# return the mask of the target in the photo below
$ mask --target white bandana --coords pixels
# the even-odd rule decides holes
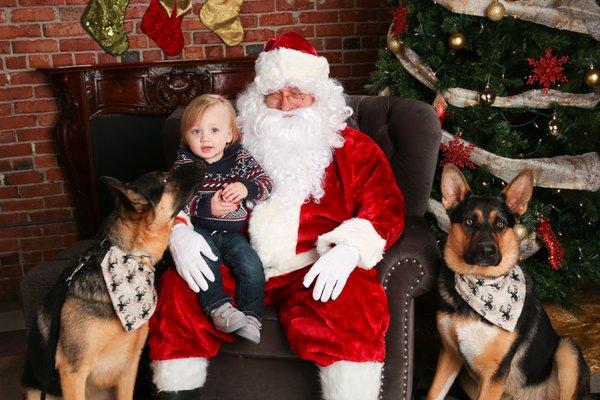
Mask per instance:
[[[458,293],[470,306],[475,311],[488,321],[497,326],[508,331],[514,331],[517,322],[521,313],[523,307],[526,294],[526,290],[525,277],[520,267],[517,265],[506,274],[497,278],[490,279],[474,275],[461,275],[455,274],[455,288]]]
[[[106,254],[101,264],[102,272],[115,312],[124,328],[128,332],[134,331],[146,322],[155,311],[157,294],[154,285],[154,267],[147,265],[149,257],[144,255],[127,254],[117,247],[113,245]]]

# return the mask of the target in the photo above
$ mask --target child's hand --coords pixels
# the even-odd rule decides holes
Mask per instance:
[[[234,211],[238,208],[238,205],[234,203],[222,200],[222,195],[223,189],[220,189],[212,196],[211,201],[211,213],[216,217],[222,217]]]
[[[239,204],[242,200],[248,196],[248,191],[245,185],[240,182],[236,182],[224,185],[224,189],[222,189],[222,199],[227,202]]]

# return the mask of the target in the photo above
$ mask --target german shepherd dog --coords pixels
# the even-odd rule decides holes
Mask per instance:
[[[519,254],[519,242],[513,229],[517,219],[525,213],[533,190],[533,173],[523,170],[498,196],[479,196],[472,193],[462,173],[453,165],[447,164],[443,171],[441,183],[442,203],[449,215],[451,224],[444,253],[445,263],[438,280],[439,298],[437,316],[437,325],[442,344],[434,379],[427,399],[444,399],[463,365],[465,369],[461,376],[462,387],[471,399],[490,400],[498,399],[547,400],[588,399],[590,371],[575,343],[567,337],[559,337],[552,327],[548,317],[533,293],[533,284],[518,266]],[[495,311],[500,325],[512,319],[512,329],[505,329],[487,319]],[[465,285],[466,291],[461,290],[459,281],[471,278],[472,287]],[[477,303],[470,295],[483,301],[479,311],[471,305]],[[517,305],[522,308],[519,316],[510,315]],[[522,280],[521,292],[517,293],[517,280]],[[506,299],[504,304],[492,303],[499,299]],[[495,294],[500,288],[508,293]],[[482,295],[480,290],[490,290]],[[490,282],[492,287],[483,287]]]
[[[167,173],[155,172],[144,175],[132,183],[123,183],[114,178],[102,177],[113,193],[116,206],[114,212],[108,216],[93,245],[77,263],[63,272],[58,282],[46,297],[36,316],[30,331],[25,368],[22,379],[25,399],[48,399],[63,396],[65,400],[82,400],[104,392],[119,400],[132,400],[140,354],[147,336],[148,327],[145,321],[137,330],[127,331],[118,316],[100,265],[108,251],[116,248],[127,256],[138,257],[151,272],[143,278],[153,290],[154,279],[153,266],[162,258],[176,214],[182,209],[203,176],[204,164],[188,164]],[[149,311],[145,308],[146,318]]]

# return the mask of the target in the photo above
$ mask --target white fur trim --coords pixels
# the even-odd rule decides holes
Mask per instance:
[[[292,206],[272,196],[264,202],[257,204],[252,211],[249,223],[249,233],[252,246],[256,251],[263,264],[266,279],[302,268],[315,262],[318,258],[318,253],[314,250],[296,254],[301,204]]]
[[[380,391],[382,368],[384,364],[376,362],[362,362],[338,361],[326,367],[320,367],[320,376],[324,400],[377,400]]]
[[[171,391],[192,390],[203,386],[206,380],[208,364],[207,358],[183,358],[169,360],[153,361],[151,365],[153,372],[153,381],[159,391]]]
[[[318,260],[319,256],[315,248],[306,252],[300,253],[270,267],[264,269],[265,271],[265,279],[269,279],[271,277],[280,275],[294,271],[315,263]]]
[[[256,73],[255,82],[261,93],[266,93],[270,91],[281,89],[288,81],[320,81],[329,79],[329,64],[325,57],[317,56],[299,51],[286,48],[279,48],[260,53],[255,65],[255,71]]]
[[[317,252],[322,255],[335,245],[342,244],[354,247],[359,251],[359,262],[358,266],[364,269],[372,269],[382,258],[386,242],[376,231],[370,221],[360,218],[353,218],[345,221],[333,230],[325,234],[319,236],[317,242]]]
[[[177,215],[177,217],[184,219],[186,221],[186,225],[191,226],[192,226],[191,221],[191,220],[188,214],[186,214],[182,209]]]

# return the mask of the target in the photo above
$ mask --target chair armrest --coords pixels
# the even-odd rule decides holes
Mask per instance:
[[[404,233],[396,243],[386,251],[382,261],[378,265],[380,280],[388,291],[388,284],[394,286],[394,290],[399,290],[413,299],[427,292],[434,286],[439,269],[441,258],[439,249],[436,241],[426,222],[423,217],[410,216],[406,217]],[[398,275],[398,279],[391,279],[394,273]]]
[[[436,242],[423,217],[410,216],[406,218],[404,232],[400,239],[386,252],[382,261],[378,264],[379,276],[387,294],[390,314],[390,324],[386,337],[386,352],[385,371],[383,377],[383,400],[399,399],[404,400],[412,398],[413,373],[415,362],[414,346],[415,340],[414,332],[415,322],[415,298],[427,292],[434,286],[440,263],[440,253]],[[427,322],[433,324],[433,318]]]

